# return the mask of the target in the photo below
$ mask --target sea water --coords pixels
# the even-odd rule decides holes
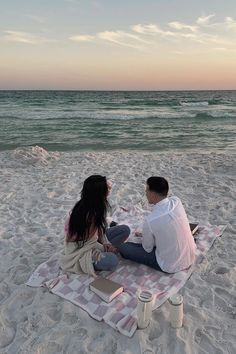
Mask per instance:
[[[0,150],[10,150],[22,147],[29,147],[37,145],[49,151],[81,151],[132,150],[157,151],[180,151],[185,150],[210,151],[221,150],[225,152],[235,149],[236,115],[236,91],[157,91],[153,92],[129,91],[0,91]]]

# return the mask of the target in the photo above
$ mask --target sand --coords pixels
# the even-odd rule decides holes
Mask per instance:
[[[64,353],[97,353],[110,354],[114,353],[139,354],[164,353],[162,354],[204,353],[209,354],[236,353],[236,282],[235,267],[236,241],[235,204],[236,199],[235,182],[235,156],[234,152],[202,153],[197,152],[187,153],[111,152],[80,152],[58,153],[49,152],[37,147],[0,152],[1,183],[0,188],[0,338],[0,353],[35,353],[39,354]],[[78,198],[83,180],[88,176],[95,173],[105,174],[114,184],[110,199],[112,207],[131,204],[145,206],[144,192],[145,180],[151,175],[163,175],[170,181],[171,193],[181,198],[190,220],[213,224],[227,224],[228,226],[222,237],[218,239],[181,291],[184,298],[184,327],[176,330],[170,327],[168,302],[153,313],[150,325],[146,330],[138,330],[132,338],[125,337],[102,322],[97,322],[81,309],[41,288],[30,288],[24,284],[34,269],[54,253],[62,250],[63,240],[63,227],[66,216]]]

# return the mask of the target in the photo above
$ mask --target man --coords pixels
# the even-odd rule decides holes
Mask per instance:
[[[142,237],[142,244],[138,244],[129,242],[123,244],[119,246],[119,250],[122,256],[133,261],[144,264],[161,271],[169,273],[174,273],[188,268],[195,261],[195,252],[196,246],[190,228],[186,213],[179,197],[168,197],[169,186],[167,180],[162,177],[156,177],[154,176],[147,179],[146,192],[146,196],[150,204],[154,204],[153,211],[145,218],[143,226],[142,234],[136,235]]]

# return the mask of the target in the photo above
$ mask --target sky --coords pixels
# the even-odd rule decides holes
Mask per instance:
[[[236,89],[236,0],[82,0],[0,0],[0,89],[54,89],[77,90],[175,90]]]

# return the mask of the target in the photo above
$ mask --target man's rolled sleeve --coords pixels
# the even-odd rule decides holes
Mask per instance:
[[[142,245],[145,251],[149,253],[152,251],[155,244],[154,242],[154,238],[149,225],[147,221],[148,220],[145,220],[143,225],[142,238]]]

